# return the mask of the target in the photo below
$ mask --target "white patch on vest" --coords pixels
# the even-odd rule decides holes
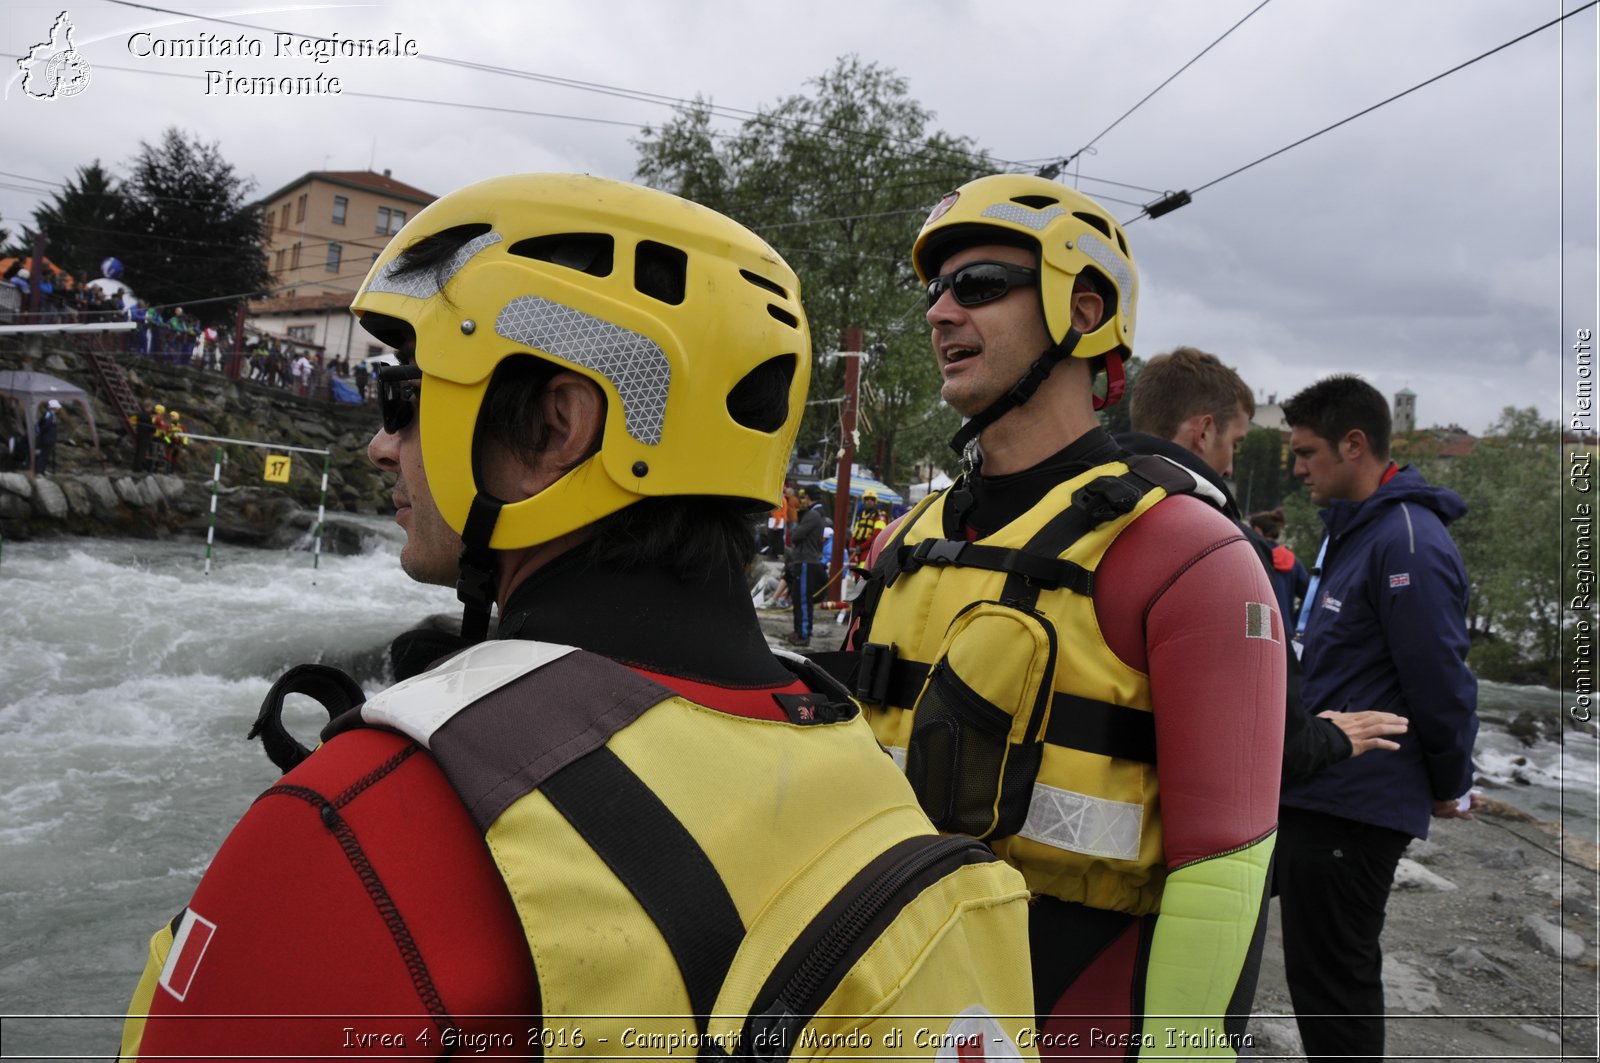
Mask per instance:
[[[159,985],[179,1001],[184,1000],[191,986],[205,952],[217,929],[216,925],[191,910],[186,909],[158,980]]]
[[[1018,836],[1068,851],[1120,860],[1136,860],[1139,855],[1144,807],[1139,804],[1094,797],[1035,783],[1027,818]]]
[[[574,651],[572,646],[510,639],[482,643],[458,654],[435,668],[397,684],[368,699],[360,711],[365,722],[387,726],[404,733],[428,749],[433,735],[456,714],[493,691]]]
[[[943,1033],[932,1036],[937,1048],[936,1060],[951,1063],[972,1060],[1022,1061],[1020,1051],[993,1014],[981,1005],[973,1005],[956,1015]]]

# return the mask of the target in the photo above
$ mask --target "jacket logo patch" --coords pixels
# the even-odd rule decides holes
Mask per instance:
[[[943,1033],[922,1034],[937,1047],[936,1060],[940,1063],[964,1063],[990,1060],[1021,1061],[1021,1052],[992,1013],[980,1005],[973,1005],[955,1017]]]
[[[1340,612],[1342,607],[1342,602],[1328,595],[1324,595],[1322,607],[1333,612]]]
[[[1245,635],[1246,639],[1263,639],[1275,642],[1280,641],[1274,621],[1275,611],[1272,606],[1264,603],[1247,602]]]
[[[1409,573],[1397,573],[1388,576],[1388,584],[1391,589],[1401,588],[1409,586],[1410,582],[1410,578]]]
[[[172,945],[158,981],[160,985],[178,1000],[183,1001],[192,985],[194,978],[205,952],[217,929],[215,924],[191,910],[187,910],[174,937]]]

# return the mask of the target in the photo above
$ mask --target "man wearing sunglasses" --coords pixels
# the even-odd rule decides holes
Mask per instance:
[[[947,1045],[1015,1059],[1018,1047],[994,1017],[1027,1009],[1025,888],[1019,875],[976,842],[935,832],[845,692],[802,658],[770,651],[748,595],[749,517],[777,504],[806,398],[812,352],[795,275],[771,248],[733,220],[663,192],[594,177],[542,174],[494,178],[436,200],[394,238],[352,301],[362,326],[399,351],[403,364],[380,372],[381,429],[368,444],[371,460],[393,474],[404,571],[421,581],[456,585],[466,611],[455,654],[338,715],[318,748],[257,800],[219,852],[181,916],[156,936],[125,1034],[125,1056],[322,1058],[370,1051],[440,1059],[464,1048],[501,1055],[785,1055],[807,1043],[869,1045],[898,1030],[898,1048],[931,1059]],[[491,608],[498,612],[496,639],[482,642]]]
[[[1094,410],[1120,397],[1138,300],[1137,275],[1122,228],[1098,203],[1052,180],[1000,174],[973,181],[947,196],[931,213],[912,249],[946,402],[968,418],[952,442],[963,466],[959,480],[881,534],[871,582],[856,603],[854,686],[883,745],[903,764],[924,808],[941,829],[974,833],[1024,873],[1036,898],[1030,909],[1032,971],[1042,1050],[1102,1057],[1134,1047],[1142,1054],[1231,1059],[1250,1042],[1245,1026],[1254,989],[1274,835],[1283,725],[1284,626],[1250,543],[1206,500],[1215,489],[1165,458],[1126,455],[1098,423]]]

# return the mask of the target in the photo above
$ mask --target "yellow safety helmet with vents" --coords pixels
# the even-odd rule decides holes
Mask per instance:
[[[501,504],[487,547],[506,550],[546,542],[649,496],[723,495],[777,505],[809,383],[812,352],[796,275],[775,251],[747,229],[721,214],[673,195],[626,182],[581,175],[528,174],[489,179],[442,197],[413,218],[378,257],[351,306],[368,331],[398,347],[413,333],[416,365],[422,372],[419,408],[422,454],[434,500],[445,520],[463,536],[481,487],[474,466],[473,435],[493,373],[506,359],[528,355],[596,382],[607,400],[606,419],[599,451],[535,497]],[[776,358],[791,368],[786,414],[780,424],[746,425],[730,414],[729,395],[755,370]],[[435,269],[397,275],[395,260],[418,240],[445,232],[466,238],[455,255]],[[575,259],[570,247],[589,249]]]
[[[1110,353],[1131,354],[1138,292],[1137,271],[1122,227],[1104,207],[1085,195],[1055,181],[1031,175],[1001,174],[975,179],[945,196],[926,219],[913,247],[913,263],[918,279],[926,285],[949,255],[965,247],[988,242],[1024,246],[1038,251],[1040,258],[1039,294],[1051,342],[1061,344],[1071,326],[1071,298],[1075,281],[1086,268],[1094,268],[1110,285],[1105,316],[1098,327],[1083,336],[1070,353],[1077,358],[1090,358]]]

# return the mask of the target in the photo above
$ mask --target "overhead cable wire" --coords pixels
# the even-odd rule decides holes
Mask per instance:
[[[1206,54],[1268,4],[1272,0],[1261,0],[1261,2],[1150,92],[1079,149],[1056,162],[1040,168],[1040,176],[1054,177],[1080,155],[1087,151],[1100,139],[1110,132]]]
[[[1563,22],[1599,4],[1600,0],[1590,0],[1585,4],[1421,82],[1297,140],[1287,145],[1190,190],[1169,194],[1157,203],[1147,205],[1142,214],[1122,224],[1130,224],[1145,216],[1156,217],[1188,202],[1192,196],[1216,185],[1406,96]]]
[[[520,78],[572,89],[679,109],[700,107],[720,117],[762,122],[774,125],[810,126],[827,135],[841,139],[880,139],[880,135],[858,130],[840,130],[812,120],[781,118],[766,112],[713,104],[705,100],[691,100],[659,93],[607,85],[445,56],[421,54],[415,58],[441,65]],[[333,40],[326,36],[300,31],[289,31],[196,12],[189,12],[126,0],[107,0],[115,5],[275,34],[282,33],[314,40]],[[961,152],[976,161],[986,159],[983,153]],[[646,127],[649,123],[618,123]],[[909,143],[901,138],[888,137],[884,139]]]

